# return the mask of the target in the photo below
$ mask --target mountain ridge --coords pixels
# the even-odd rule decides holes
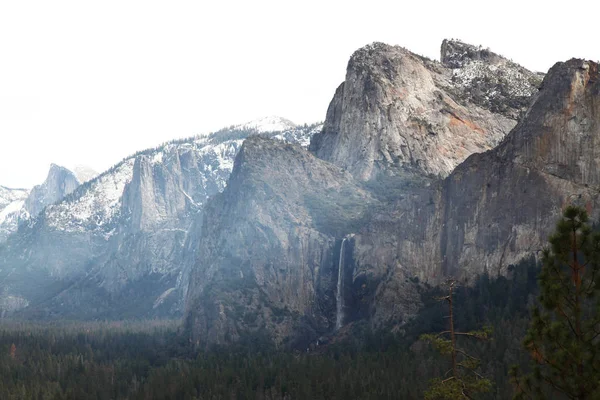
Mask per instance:
[[[253,129],[224,129],[209,135],[174,140],[157,147],[137,152],[91,180],[81,185],[57,203],[47,206],[40,216],[31,220],[9,239],[0,253],[0,267],[4,272],[0,278],[4,298],[20,298],[24,315],[57,316],[61,315],[73,318],[115,317],[140,312],[144,315],[176,315],[180,313],[187,271],[182,253],[188,236],[193,236],[193,222],[208,197],[223,190],[233,164],[233,159],[244,139],[260,133]],[[300,140],[304,142],[319,125],[309,125],[288,130],[262,133],[284,140]],[[46,295],[44,299],[22,284],[27,280],[38,282],[37,291]],[[133,292],[130,300],[122,296]]]

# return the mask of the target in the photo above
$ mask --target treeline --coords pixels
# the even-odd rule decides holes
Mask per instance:
[[[404,331],[396,335],[372,332],[366,324],[355,324],[347,338],[328,345],[299,350],[276,350],[265,341],[249,339],[232,347],[199,352],[192,347],[176,321],[167,321],[37,324],[11,322],[0,327],[0,399],[277,399],[421,399],[430,379],[441,376],[448,367],[447,360],[419,340],[421,334],[445,329],[446,309],[435,299],[440,291],[423,286],[422,295],[425,306],[419,317],[404,327]],[[492,391],[481,397],[487,399],[506,399],[512,397],[513,389],[508,376],[510,365],[525,365],[527,358],[520,345],[529,322],[528,305],[535,299],[537,267],[531,259],[514,268],[509,278],[490,279],[486,274],[472,284],[459,286],[455,298],[456,326],[467,331],[488,324],[495,330],[493,341],[472,344],[468,350],[482,358],[481,372],[495,382]]]

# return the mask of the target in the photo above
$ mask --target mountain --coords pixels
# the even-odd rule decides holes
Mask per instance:
[[[412,173],[445,177],[472,153],[492,149],[513,128],[541,81],[540,77],[494,53],[455,41],[445,41],[442,45],[442,62],[429,60],[398,46],[374,43],[356,51],[349,60],[345,81],[338,88],[329,106],[323,130],[311,143],[310,150],[320,158],[340,166],[362,180],[376,180],[380,176],[394,176]]]
[[[18,213],[24,205],[24,202],[30,192],[25,189],[13,189],[0,186],[0,243],[5,240],[8,235],[12,232],[15,231],[18,225]]]
[[[349,173],[336,166],[318,159],[299,146],[261,137],[254,137],[247,139],[236,159],[232,174],[224,192],[209,200],[202,223],[205,229],[199,234],[195,268],[192,270],[187,298],[187,325],[194,333],[194,340],[204,343],[224,343],[239,338],[242,334],[266,329],[276,334],[280,340],[304,328],[326,330],[331,328],[329,320],[335,313],[336,257],[332,249],[336,246],[336,235],[360,227],[365,210],[376,203],[372,195],[358,185]],[[299,317],[308,319],[307,324],[300,324]]]
[[[509,275],[508,267],[527,257],[539,255],[565,205],[573,203],[586,207],[597,220],[599,215],[598,186],[600,182],[596,150],[600,135],[598,65],[593,62],[574,59],[556,65],[549,71],[524,118],[497,148],[484,153],[472,155],[446,178],[408,202],[393,204],[374,218],[364,230],[353,238],[353,276],[370,275],[375,282],[385,276],[388,283],[379,288],[379,300],[373,310],[372,323],[381,327],[391,319],[398,321],[411,315],[408,309],[398,313],[398,304],[411,305],[414,300],[402,301],[403,293],[418,286],[415,282],[436,284],[449,276],[468,281],[485,272],[492,276]],[[388,273],[390,265],[394,267],[393,274]]]
[[[30,191],[29,195],[25,201],[25,208],[28,213],[33,216],[37,216],[45,207],[58,201],[75,190],[79,186],[80,182],[72,172],[65,168],[52,163],[47,178],[41,185],[37,185]]]
[[[9,238],[0,252],[0,282],[4,298],[20,299],[20,305],[27,305],[20,315],[32,317],[110,318],[176,315],[181,312],[182,301],[187,285],[187,239],[196,235],[195,221],[202,213],[205,202],[211,196],[223,190],[233,166],[233,160],[244,140],[249,136],[260,134],[257,124],[249,123],[253,128],[229,128],[206,136],[174,141],[161,146],[136,153],[90,181],[83,184],[60,201],[45,208],[40,215],[21,226],[18,232]],[[308,143],[308,137],[321,128],[317,125],[305,126],[279,131],[261,133],[269,137]]]
[[[75,175],[77,179],[80,183],[84,183],[91,180],[97,176],[100,175],[95,170],[85,165],[76,165],[72,170],[73,174]]]
[[[276,116],[269,116],[248,122],[240,125],[234,126],[234,129],[254,130],[260,133],[283,131],[290,131],[296,128],[296,124],[287,119]]]
[[[422,290],[451,276],[468,283],[487,271],[492,277],[509,274],[509,266],[541,250],[564,204],[574,201],[587,206],[598,217],[599,168],[595,148],[600,136],[598,64],[580,59],[556,64],[545,77],[539,89],[529,80],[540,77],[490,52],[458,43],[444,42],[442,56],[443,65],[426,60],[397,47],[376,44],[357,51],[350,60],[346,80],[333,97],[322,132],[313,136],[308,152],[260,138],[246,141],[237,157],[227,190],[207,203],[196,250],[196,263],[190,274],[185,320],[192,339],[200,346],[227,343],[249,333],[265,333],[280,344],[315,340],[360,319],[374,328],[398,330],[420,311]],[[507,75],[510,83],[494,101],[478,104],[474,93],[450,78],[471,64],[483,73],[502,67],[510,70],[497,74],[500,86]],[[434,136],[407,122],[418,112],[425,118],[421,126],[435,122],[440,128]],[[457,145],[465,151],[460,155],[443,147]],[[479,137],[480,150],[489,150],[477,154],[471,144]],[[523,86],[533,94],[528,99],[525,92],[511,89]],[[497,102],[506,105],[496,113]]]
[[[45,207],[60,200],[65,196],[69,194],[79,186],[80,182],[70,170],[55,164],[51,164],[47,177],[43,183],[34,187],[29,191],[21,190],[17,190],[18,198],[16,198],[0,212],[0,243],[6,240],[9,234],[17,231],[19,225],[33,217],[37,216]]]

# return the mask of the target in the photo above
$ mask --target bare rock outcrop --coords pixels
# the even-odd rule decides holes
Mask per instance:
[[[515,126],[518,115],[528,103],[529,97],[537,91],[535,74],[490,52],[488,57],[460,56],[467,45],[458,46],[457,42],[443,42],[443,63],[429,60],[398,46],[374,43],[356,51],[349,61],[345,80],[337,90],[329,106],[323,131],[313,137],[310,148],[314,154],[347,170],[360,180],[375,180],[381,175],[403,175],[409,172],[445,177],[471,154],[492,149]],[[490,97],[491,90],[480,95],[479,80],[485,80],[487,87],[494,87],[504,95],[493,101],[483,101],[479,97]]]

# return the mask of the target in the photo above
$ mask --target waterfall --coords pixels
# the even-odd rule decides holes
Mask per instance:
[[[346,239],[347,238],[343,238],[341,245],[339,258],[338,269],[337,291],[336,294],[336,330],[341,328],[343,323],[344,315],[343,292],[343,277],[344,255],[344,247]]]

